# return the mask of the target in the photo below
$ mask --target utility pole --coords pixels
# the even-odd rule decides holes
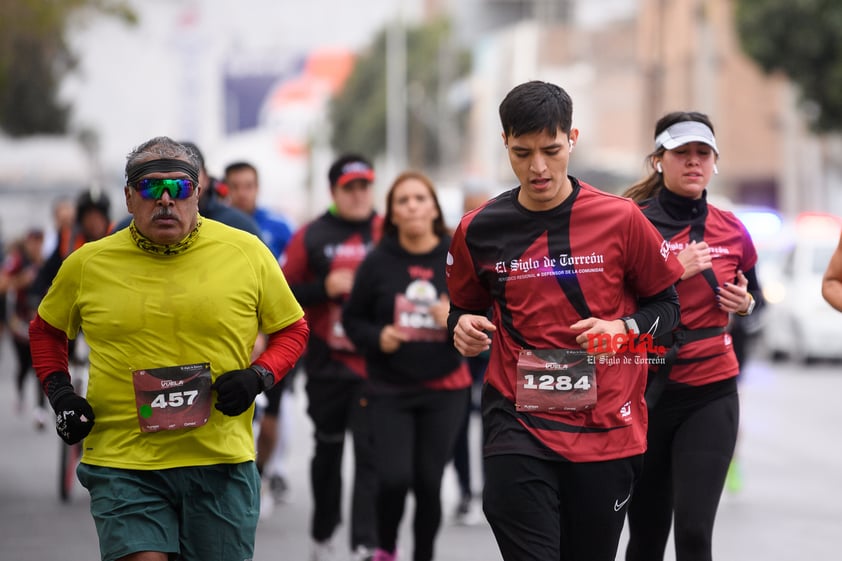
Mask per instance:
[[[387,129],[386,133],[387,147],[387,170],[390,178],[406,167],[407,155],[407,102],[406,81],[407,73],[406,50],[406,31],[403,10],[403,0],[400,0],[396,20],[392,23],[387,31],[386,41],[387,45],[386,61],[387,79]]]

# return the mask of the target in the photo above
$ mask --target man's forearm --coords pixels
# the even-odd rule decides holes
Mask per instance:
[[[639,310],[629,316],[637,323],[640,333],[650,333],[654,338],[670,332],[680,323],[680,307],[677,293],[673,285],[663,291],[648,298],[638,298]]]

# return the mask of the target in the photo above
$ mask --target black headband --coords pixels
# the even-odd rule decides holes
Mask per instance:
[[[190,163],[180,159],[166,158],[168,159],[159,159],[143,162],[127,168],[126,173],[128,185],[132,185],[148,174],[158,172],[182,172],[187,174],[194,183],[198,184],[198,177],[199,173],[198,168],[194,167]]]

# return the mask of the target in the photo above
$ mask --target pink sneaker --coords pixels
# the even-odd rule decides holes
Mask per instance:
[[[382,549],[376,548],[374,554],[372,561],[397,561],[397,556],[396,552],[389,552]]]

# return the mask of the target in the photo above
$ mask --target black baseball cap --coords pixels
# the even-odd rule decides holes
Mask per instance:
[[[361,179],[370,183],[374,181],[375,176],[372,164],[365,158],[357,154],[345,154],[336,160],[331,166],[328,173],[329,182],[331,186],[341,187],[351,181]]]

